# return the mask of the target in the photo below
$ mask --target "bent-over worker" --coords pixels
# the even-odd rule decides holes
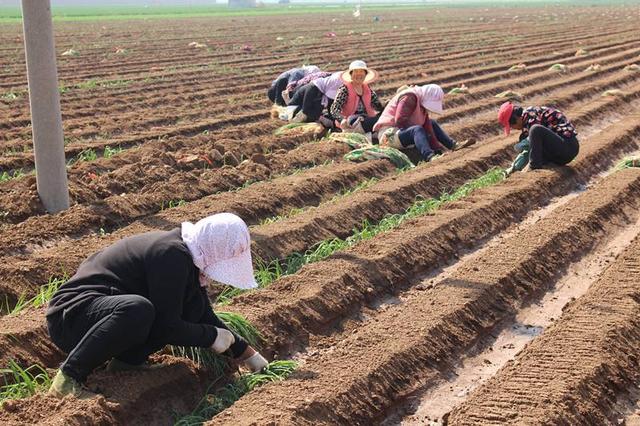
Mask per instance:
[[[218,354],[226,353],[257,372],[267,365],[267,361],[240,337],[229,330],[213,311],[206,290],[206,284],[211,280],[245,289],[256,288],[251,259],[249,230],[242,219],[230,213],[222,213],[207,217],[195,223],[185,222],[173,230],[150,232],[125,238],[92,255],[82,263],[74,276],[57,290],[50,302],[46,315],[49,333],[53,342],[68,355],[54,379],[49,392],[59,397],[71,394],[83,399],[94,395],[83,388],[83,384],[93,370],[109,360],[107,371],[132,370],[150,370],[158,366],[147,364],[148,356],[167,345],[174,345],[210,348]]]

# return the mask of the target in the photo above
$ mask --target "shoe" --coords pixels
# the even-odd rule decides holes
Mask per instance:
[[[325,116],[321,116],[318,121],[326,128],[330,128],[329,129],[333,128],[334,124],[334,121],[331,119]]]
[[[389,147],[397,149],[403,149],[407,148],[402,145],[398,136],[398,129],[391,127],[386,129],[380,137],[380,146],[385,147]]]
[[[85,389],[83,385],[60,370],[58,370],[57,374],[56,374],[48,391],[49,395],[59,398],[63,398],[68,395],[72,395],[78,399],[89,399],[98,395]]]
[[[428,154],[428,155],[424,160],[425,162],[429,162],[435,158],[436,157],[436,153],[434,152],[432,152]]]
[[[299,111],[290,121],[293,123],[303,123],[307,121],[307,116],[301,111]]]
[[[150,364],[146,362],[138,365],[130,364],[120,360],[113,358],[108,364],[105,371],[111,372],[134,371],[151,371],[159,369],[163,367],[163,364]]]
[[[363,128],[362,126],[362,122],[360,121],[358,121],[355,126],[352,127],[352,132],[361,134],[365,134],[366,133]]]
[[[456,141],[454,141],[454,145],[452,149],[453,151],[462,149],[473,145],[476,143],[476,139],[470,138],[459,143]]]

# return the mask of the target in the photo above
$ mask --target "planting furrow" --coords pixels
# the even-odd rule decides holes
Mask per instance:
[[[54,425],[101,425],[126,424],[171,425],[175,413],[187,412],[195,405],[206,388],[205,376],[190,361],[167,356],[161,356],[156,359],[164,364],[161,370],[139,373],[110,373],[100,372],[93,375],[90,386],[100,390],[104,396],[87,400],[68,399],[62,402],[57,398],[42,394],[26,399],[5,402],[0,413],[0,423],[9,426],[29,424]]]
[[[477,67],[479,63],[473,64],[465,63],[466,71],[453,73],[451,76],[439,76],[437,73],[433,78],[442,83],[450,81],[458,81],[462,78],[466,78],[472,75],[476,76],[485,72]],[[618,42],[614,44],[609,43],[601,46],[594,46],[594,53],[603,50],[608,50],[612,53],[618,50],[624,49],[627,42]],[[551,56],[549,64],[553,63],[554,61],[564,57],[570,56],[565,63],[571,63],[581,58],[573,58],[572,51],[568,50],[560,54],[561,53]],[[499,77],[503,78],[509,75],[504,72],[503,65],[499,70],[495,65],[492,69],[500,72],[491,74],[487,77],[483,77],[484,81],[489,81]],[[174,100],[171,104],[193,103],[194,99],[189,99],[189,97],[179,96],[168,96]],[[208,93],[204,92],[198,95],[198,100],[209,98],[214,98],[223,93]],[[74,127],[73,121],[66,119],[65,126],[67,133],[73,132]],[[255,92],[259,85],[255,84],[242,88],[243,92],[251,88],[257,95],[262,95],[261,91]],[[8,140],[12,139],[18,136],[6,131],[3,137]],[[165,101],[165,105],[162,111],[168,113],[169,116],[175,116],[175,114],[170,114],[171,109],[175,109],[176,107],[168,108]],[[92,135],[91,131],[76,134],[75,137],[89,137]],[[384,72],[384,61],[377,66]],[[151,120],[144,126],[148,127],[154,124]],[[143,106],[146,108],[154,108],[153,104]],[[89,112],[97,113],[94,108],[90,108]],[[383,94],[392,89],[386,90],[382,89],[381,92]],[[404,63],[403,66],[408,66],[413,65],[410,63]],[[394,83],[392,88],[393,91],[398,84]],[[28,123],[28,118],[27,121],[23,120],[20,122]],[[542,66],[531,68],[534,69],[541,68]],[[137,116],[146,116],[146,114],[140,114]],[[158,96],[154,97],[157,103]],[[231,92],[231,89],[227,89],[227,92]],[[595,55],[592,59],[598,58]],[[173,92],[176,89],[170,88]],[[182,120],[188,117],[181,117]],[[447,60],[447,64],[451,63]],[[23,136],[29,135],[25,133]],[[384,80],[389,80],[389,77]]]
[[[561,316],[568,303],[584,295],[610,265],[630,244],[640,233],[640,219],[630,225],[619,223],[613,235],[604,244],[600,244],[567,270],[559,280],[549,283],[550,287],[544,295],[519,309],[516,315],[507,319],[485,333],[455,366],[455,370],[448,372],[445,379],[434,383],[428,383],[424,389],[419,388],[400,401],[395,402],[394,407],[381,424],[385,426],[433,423],[440,424],[445,421],[453,408],[463,403],[473,391],[494,375],[529,343]],[[549,205],[533,211],[516,226],[492,239],[480,249],[464,256],[461,262],[445,269],[429,282],[428,286],[435,286],[447,279],[455,271],[458,264],[471,262],[493,247],[500,245],[502,241],[543,218],[583,192],[576,191],[555,200]]]
[[[432,197],[456,187],[473,177],[477,177],[492,167],[506,165],[513,156],[512,148],[501,138],[485,142],[479,147],[469,151],[451,154],[443,159],[396,177],[388,178],[340,203],[320,207],[301,214],[289,220],[255,228],[255,243],[254,252],[263,259],[282,259],[293,252],[303,252],[319,241],[337,237],[343,238],[364,221],[376,222],[386,215],[400,212],[412,204],[416,197]],[[591,109],[582,107],[580,112],[574,115],[569,113],[576,125],[589,123],[595,115],[610,108],[598,100]]]
[[[483,196],[471,196],[468,201],[461,201],[431,217],[426,217],[413,221],[414,226],[402,226],[411,230],[411,239],[399,231],[392,233],[395,237],[378,236],[382,245],[378,247],[372,243],[364,243],[341,254],[337,254],[325,261],[306,266],[297,274],[277,281],[265,289],[237,297],[230,306],[244,315],[267,335],[271,350],[282,353],[297,345],[304,345],[312,335],[326,333],[332,324],[353,313],[353,307],[387,288],[377,289],[366,284],[381,277],[399,274],[420,274],[454,258],[457,252],[503,230],[515,220],[522,217],[532,205],[542,204],[553,196],[569,192],[579,182],[585,182],[598,173],[609,168],[616,159],[640,146],[636,140],[640,130],[640,125],[632,119],[623,123],[610,126],[582,143],[580,155],[569,168],[551,172],[538,172],[520,177],[509,178],[505,184],[483,190]],[[381,263],[363,264],[358,259],[374,252]],[[396,237],[403,248],[383,242],[388,238],[393,242]],[[422,261],[416,262],[409,254],[415,251]],[[307,279],[315,285],[309,286],[300,283]],[[402,262],[405,268],[398,268],[394,262]],[[420,222],[420,232],[415,228]],[[342,271],[338,277],[334,271]]]
[[[629,169],[608,177],[591,189],[553,212],[547,217],[509,238],[472,261],[461,264],[451,276],[432,288],[421,287],[403,294],[400,300],[383,307],[363,320],[362,324],[336,341],[332,341],[330,350],[322,350],[309,354],[299,372],[285,382],[261,388],[243,398],[228,410],[215,418],[210,424],[301,424],[334,423],[369,424],[391,406],[395,400],[413,389],[418,382],[429,383],[447,371],[458,356],[489,328],[496,325],[535,294],[546,290],[546,283],[559,274],[606,236],[616,222],[635,216],[640,205],[640,170]],[[355,282],[345,282],[345,273],[338,279],[343,281],[342,300],[355,287],[388,287],[390,291],[411,283],[423,269],[435,266],[429,254],[439,250],[432,240],[421,244],[415,240],[425,219],[409,223],[395,238],[411,236],[413,247],[386,239],[372,243],[367,254],[345,253],[343,262],[358,266],[362,278],[351,277]],[[561,176],[554,171],[515,179],[509,183],[535,183]],[[482,221],[490,222],[496,217],[486,210]],[[325,292],[326,304],[334,302],[332,293]],[[479,201],[472,204],[464,202],[452,209],[468,207]],[[324,313],[316,311],[318,317],[307,321],[318,321]],[[514,217],[502,210],[493,214]],[[275,404],[271,401],[287,401],[287,405]]]
[[[394,167],[388,161],[375,161],[362,164],[342,163],[313,168],[301,173],[251,185],[236,192],[225,192],[206,197],[181,207],[175,207],[150,216],[103,236],[97,233],[102,226],[108,230],[119,222],[99,210],[75,207],[59,215],[29,219],[11,232],[3,232],[0,238],[5,242],[7,250],[2,253],[5,261],[0,282],[0,293],[14,302],[21,293],[31,294],[52,276],[59,276],[72,271],[90,254],[123,237],[155,229],[169,229],[186,220],[194,221],[213,213],[231,211],[241,215],[250,225],[275,214],[281,214],[301,205],[314,205],[333,196],[336,192],[373,177],[380,178],[394,173]]]
[[[640,237],[626,249],[584,296],[571,303],[563,313],[561,318],[531,343],[489,381],[470,395],[469,399],[453,410],[448,418],[448,424],[481,425],[489,423],[510,424],[577,424],[586,425],[619,424],[624,414],[616,410],[617,401],[630,397],[629,393],[640,383],[640,364],[637,355],[640,351]]]
[[[588,90],[583,90],[577,98],[570,95],[568,99],[577,100],[605,89],[612,86],[617,86],[623,82],[631,80],[635,77],[627,73],[623,73],[619,78],[611,80],[606,80],[600,85],[593,86]],[[487,127],[493,122],[494,118],[490,118],[481,120],[476,124],[466,122],[465,131],[461,136],[471,134],[474,130],[477,131]],[[27,188],[18,191],[12,188],[14,186],[24,186],[25,182],[29,186],[25,178],[22,183],[17,182],[13,182],[3,185],[3,192],[11,192],[23,194]],[[77,200],[82,202],[82,189],[85,185],[83,184],[82,180],[77,183],[81,186],[74,191],[73,179],[72,181],[72,193],[76,196],[81,197]],[[145,150],[138,149],[135,156],[128,156],[130,162],[141,158],[145,158]],[[79,172],[84,179],[85,173],[95,174],[99,170],[105,170],[101,167],[97,167],[96,171],[88,170],[84,173],[81,169]],[[461,115],[464,115],[464,111],[460,112],[455,111],[445,114],[444,118]],[[20,203],[20,198],[23,204],[27,204],[31,198],[21,197],[12,204]],[[478,102],[476,108],[487,109],[486,103]],[[560,96],[555,98],[557,106],[562,106],[562,99]],[[243,154],[235,148],[237,155],[249,155],[251,150],[247,151]],[[87,193],[87,199],[91,199],[93,191],[89,190],[88,193],[85,189],[84,193]],[[122,165],[122,157],[114,160],[114,164],[118,164]],[[130,179],[121,179],[117,178],[118,182],[134,181]],[[2,210],[8,211],[11,217],[13,212],[6,208]],[[162,175],[154,177],[156,179],[164,179]],[[158,162],[158,157],[148,156],[153,159]],[[124,192],[128,190],[123,188],[118,192]],[[191,145],[197,141],[193,140],[188,144]],[[115,187],[122,188],[120,183]],[[457,135],[454,128],[452,134]],[[615,70],[615,68],[611,68],[608,72]],[[179,145],[185,145],[181,141]],[[171,142],[164,142],[165,145]],[[247,146],[245,143],[240,146]],[[25,211],[25,206],[21,210]],[[7,219],[12,220],[9,216]],[[103,180],[100,176],[99,180]],[[99,164],[104,164],[104,161]],[[27,212],[29,207],[26,207]],[[152,148],[150,146],[147,150]]]
[[[255,235],[255,249],[258,256],[266,259],[281,258],[295,251],[303,251],[323,238],[346,235],[364,219],[377,221],[386,213],[398,212],[411,204],[417,195],[424,193],[434,195],[432,187],[436,186],[440,191],[456,185],[472,176],[480,174],[494,164],[505,164],[512,155],[510,146],[502,139],[493,143],[480,146],[467,154],[475,160],[463,159],[464,152],[453,153],[450,161],[430,165],[426,174],[418,170],[378,184],[355,195],[353,200],[314,210],[307,214],[302,214],[289,220],[259,228]],[[52,276],[61,275],[61,264],[67,270],[73,270],[79,261],[91,252],[75,243],[67,245],[68,251],[56,246],[48,251],[55,253],[50,256],[46,250],[29,260],[24,259],[25,255],[18,256],[4,268],[6,294],[13,299],[21,292],[31,292],[33,283],[44,283]],[[71,220],[59,221],[55,216],[29,220],[39,229],[45,228],[62,229],[62,235],[73,235],[70,229],[74,217],[78,217],[75,228],[81,235],[89,229],[109,228],[119,221],[100,212],[93,212],[90,208],[83,214],[67,215]],[[598,102],[594,110],[583,110],[576,123],[588,117],[610,104]],[[44,241],[54,239],[59,230],[44,236]],[[24,231],[23,238],[37,233],[21,227]],[[41,226],[45,222],[53,222],[60,225]],[[121,197],[114,197],[114,201],[123,202]],[[26,239],[33,243],[35,237],[31,236]],[[108,210],[112,215],[116,208],[112,207]],[[16,245],[6,241],[9,247]],[[324,142],[316,145],[325,146]],[[622,102],[617,99],[612,102]]]

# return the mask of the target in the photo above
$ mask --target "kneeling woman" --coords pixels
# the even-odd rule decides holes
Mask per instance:
[[[257,371],[267,365],[267,361],[241,338],[229,330],[214,313],[208,298],[205,286],[211,280],[245,289],[256,287],[251,260],[249,230],[241,218],[229,213],[221,213],[203,219],[194,224],[187,222],[170,231],[151,232],[125,238],[91,256],[82,263],[75,275],[56,292],[51,301],[46,315],[49,333],[53,342],[68,355],[54,379],[49,393],[59,397],[71,394],[83,399],[94,395],[81,387],[88,375],[97,367],[110,360],[108,371],[145,369],[154,367],[147,364],[148,356],[168,344],[184,346],[210,347],[216,353],[228,353],[237,360],[245,362],[252,370]]]
[[[369,69],[364,61],[356,60],[351,63],[348,70],[340,76],[344,84],[337,92],[335,100],[331,107],[331,114],[335,121],[339,123],[342,130],[348,132],[368,133],[373,131],[373,127],[377,121],[383,108],[375,92],[368,86],[377,79],[378,74],[374,69]]]
[[[521,106],[515,105],[510,102],[506,102],[501,105],[498,115],[498,120],[503,127],[506,135],[510,134],[511,127],[520,131],[519,144],[529,149],[529,169],[541,169],[545,163],[554,163],[558,165],[565,165],[572,161],[577,155],[579,151],[579,144],[575,128],[562,112],[553,108],[543,106],[539,107],[531,106],[523,109]],[[523,161],[522,166],[527,163]]]
[[[292,84],[310,74],[320,72],[319,68],[313,65],[309,65],[298,68],[293,68],[282,73],[272,82],[270,87],[268,90],[268,97],[270,101],[280,106],[286,106],[288,102],[288,91],[287,89],[288,85]]]
[[[298,89],[289,103],[289,107],[294,107],[291,122],[314,122],[318,121],[328,128],[333,127],[333,121],[327,115],[322,113],[330,109],[333,102],[339,89],[343,84],[340,72],[335,72],[329,76],[317,79],[306,85]]]
[[[448,136],[435,120],[430,119],[429,112],[440,114],[443,110],[444,93],[441,87],[435,84],[428,84],[421,86],[412,86],[400,88],[397,93],[387,105],[373,130],[378,132],[378,136],[381,145],[387,145],[400,149],[415,146],[424,161],[429,161],[441,150],[443,145],[451,150],[456,149],[456,142]]]

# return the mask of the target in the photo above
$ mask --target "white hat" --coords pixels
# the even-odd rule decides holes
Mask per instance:
[[[365,70],[367,73],[365,78],[364,83],[367,84],[372,82],[378,78],[378,72],[372,69],[369,69],[364,61],[360,60],[354,60],[349,66],[348,70],[342,73],[341,78],[344,82],[350,83],[352,80],[351,76],[351,72],[358,69]]]
[[[181,232],[182,238],[191,253],[194,263],[207,278],[241,289],[249,289],[258,287],[254,277],[250,246],[250,236],[248,228],[244,221],[236,215],[231,213],[220,213],[205,218],[194,224],[187,222],[182,223]]]
[[[443,107],[444,91],[438,84],[428,84],[427,85],[419,86],[412,88],[413,91],[418,97],[422,106],[429,111],[440,114],[443,112]]]

